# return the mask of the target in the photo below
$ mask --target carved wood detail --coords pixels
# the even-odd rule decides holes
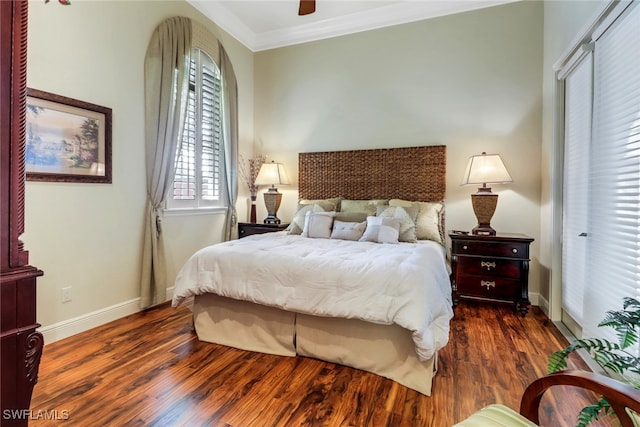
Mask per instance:
[[[26,339],[26,343],[25,361],[24,359],[27,380],[34,385],[37,383],[40,360],[41,359],[44,342],[43,335],[39,332],[33,332]]]
[[[12,71],[12,79],[13,83],[12,92],[11,129],[12,127],[11,144],[12,151],[11,160],[11,181],[13,189],[11,204],[13,213],[10,217],[12,223],[10,252],[11,256],[10,267],[18,267],[28,264],[28,252],[24,251],[24,246],[20,238],[25,229],[24,219],[25,215],[25,144],[26,130],[25,126],[26,114],[27,51],[28,4],[24,1],[19,1],[14,4]]]

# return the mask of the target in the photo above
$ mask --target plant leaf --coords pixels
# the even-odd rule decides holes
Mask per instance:
[[[580,412],[578,416],[578,422],[577,427],[584,427],[591,423],[592,421],[597,420],[599,415],[604,416],[608,416],[616,414],[611,408],[609,402],[603,397],[601,397],[598,402],[590,405],[585,406]]]

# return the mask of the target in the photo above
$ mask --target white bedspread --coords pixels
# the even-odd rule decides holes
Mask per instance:
[[[411,331],[417,354],[422,361],[427,360],[448,342],[450,320],[453,316],[450,285],[443,246],[433,242],[385,244],[328,239],[312,239],[280,232],[257,235],[209,246],[195,253],[185,264],[177,276],[174,290],[173,307],[177,306],[191,296],[209,293],[276,307],[286,310],[327,317],[355,318],[381,324],[396,324]]]

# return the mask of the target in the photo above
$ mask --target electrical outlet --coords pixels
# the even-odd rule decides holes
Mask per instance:
[[[62,303],[71,301],[71,287],[64,287],[66,288],[62,288]]]

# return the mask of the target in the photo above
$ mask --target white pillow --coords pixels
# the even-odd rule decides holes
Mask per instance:
[[[367,218],[367,224],[364,235],[358,240],[362,242],[392,243],[399,244],[399,237],[400,221],[396,218],[369,216]]]
[[[302,233],[305,221],[305,217],[308,212],[323,212],[326,210],[318,204],[308,204],[306,205],[298,205],[298,209],[294,216],[294,217],[290,224],[286,230],[287,234],[295,235],[299,235]]]
[[[303,237],[318,238],[330,238],[332,231],[334,212],[306,212],[305,219],[302,235]]]
[[[335,239],[358,241],[362,236],[365,230],[366,226],[366,221],[360,222],[346,222],[337,220],[334,220],[333,229],[330,238]]]

